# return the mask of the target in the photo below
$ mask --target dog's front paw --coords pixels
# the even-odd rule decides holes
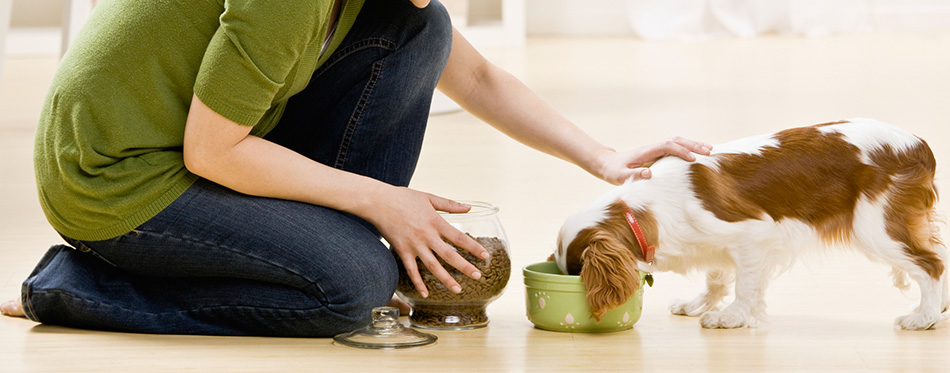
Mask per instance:
[[[692,302],[680,299],[676,299],[670,306],[670,312],[675,315],[686,316],[697,316],[692,314],[691,315],[692,305],[691,303]]]
[[[708,311],[716,310],[716,304],[709,304],[712,303],[701,296],[691,300],[684,300],[678,299],[671,304],[670,309],[671,313],[675,315],[695,317],[699,316]]]
[[[733,312],[719,311],[711,311],[703,314],[700,318],[700,322],[703,328],[714,329],[723,329],[740,328],[750,326],[752,322],[749,316]]]
[[[895,324],[899,326],[901,329],[908,330],[924,330],[933,329],[935,326],[941,319],[940,314],[934,315],[926,313],[917,312],[901,316],[895,319]]]

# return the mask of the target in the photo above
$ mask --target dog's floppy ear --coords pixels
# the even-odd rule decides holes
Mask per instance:
[[[580,275],[587,289],[587,301],[593,316],[599,322],[608,311],[623,304],[633,296],[640,286],[640,277],[636,265],[636,258],[631,251],[618,240],[606,232],[598,232],[591,239],[588,246],[582,255],[583,266]]]

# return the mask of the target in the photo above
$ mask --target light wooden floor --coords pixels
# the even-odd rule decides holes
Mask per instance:
[[[889,269],[846,253],[807,261],[774,282],[768,294],[770,324],[757,328],[733,330],[702,330],[696,319],[672,316],[665,308],[674,298],[693,296],[703,280],[658,273],[655,286],[646,290],[643,317],[633,330],[606,334],[564,334],[534,329],[525,316],[521,267],[547,257],[562,219],[610,188],[572,166],[524,148],[461,112],[433,117],[413,187],[449,197],[489,201],[501,206],[501,218],[512,244],[515,273],[505,294],[489,308],[492,324],[481,330],[438,333],[437,345],[407,350],[369,351],[336,346],[326,339],[234,338],[194,336],[160,336],[96,332],[37,325],[24,319],[0,318],[0,371],[367,371],[371,369],[415,371],[484,370],[502,371],[679,370],[715,371],[824,370],[947,371],[950,367],[950,321],[924,333],[894,330],[892,320],[916,302],[917,294],[904,294],[890,286]],[[510,69],[557,108],[608,145],[623,149],[680,135],[715,143],[787,127],[854,117],[872,117],[904,126],[929,141],[941,166],[938,178],[947,181],[950,153],[950,34],[872,34],[812,40],[770,37],[697,43],[646,43],[631,39],[573,39],[533,38],[524,50],[488,51],[489,58]],[[0,298],[15,297],[21,283],[48,246],[58,239],[45,223],[34,195],[30,156],[34,124],[56,59],[19,57],[6,60],[0,88]],[[940,212],[950,212],[944,200]]]

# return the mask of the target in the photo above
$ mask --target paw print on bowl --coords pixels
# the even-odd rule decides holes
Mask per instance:
[[[560,326],[570,329],[574,329],[581,324],[579,323],[581,322],[576,322],[575,318],[574,317],[571,313],[567,313],[564,318],[562,323],[561,321]]]
[[[537,302],[540,309],[543,310],[547,304],[548,300],[550,299],[550,295],[548,295],[544,292],[536,292],[538,293],[534,293],[534,297],[537,298]]]
[[[621,320],[617,321],[617,325],[621,327],[625,327],[631,325],[632,325],[632,320],[630,315],[629,312],[624,312],[623,316],[622,316]]]

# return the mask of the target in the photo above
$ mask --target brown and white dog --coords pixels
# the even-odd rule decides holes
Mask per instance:
[[[839,245],[854,248],[872,260],[891,265],[895,287],[909,288],[908,276],[919,284],[921,300],[915,312],[897,318],[895,323],[904,329],[932,329],[950,305],[947,269],[948,252],[935,228],[937,192],[934,185],[935,160],[927,142],[898,127],[868,119],[854,119],[791,129],[714,146],[712,154],[690,162],[669,156],[652,164],[652,179],[628,181],[569,218],[561,229],[554,258],[563,274],[580,274],[587,287],[587,299],[595,318],[599,320],[607,311],[627,301],[640,284],[638,271],[707,272],[707,289],[692,300],[677,302],[670,307],[673,314],[697,316],[705,328],[733,328],[749,326],[765,317],[764,294],[770,278],[788,267],[806,248]],[[721,311],[717,308],[734,282],[735,300]]]

